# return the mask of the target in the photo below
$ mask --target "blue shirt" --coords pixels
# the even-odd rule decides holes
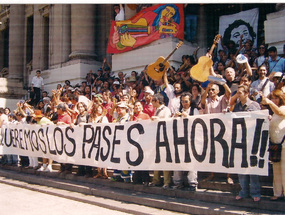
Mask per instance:
[[[271,58],[271,56],[268,61],[269,65],[269,70],[270,74],[272,72],[285,72],[285,59],[278,56],[276,60],[274,62]]]

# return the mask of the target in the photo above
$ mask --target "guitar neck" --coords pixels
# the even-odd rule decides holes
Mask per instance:
[[[165,64],[168,60],[174,53],[178,48],[177,46],[167,57],[162,63],[163,64]]]
[[[216,46],[215,42],[211,47],[210,51],[209,49],[209,53],[211,56]]]

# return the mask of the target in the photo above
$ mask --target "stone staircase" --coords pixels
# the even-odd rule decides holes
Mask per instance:
[[[256,203],[251,199],[245,199],[238,201],[235,200],[235,196],[238,192],[240,188],[238,182],[237,175],[231,175],[236,184],[231,185],[226,183],[226,174],[215,174],[214,180],[210,181],[203,181],[210,173],[199,173],[198,178],[200,179],[198,188],[196,192],[192,192],[184,190],[169,189],[165,190],[160,187],[148,187],[131,183],[113,182],[107,179],[100,179],[86,178],[83,176],[75,176],[77,169],[75,165],[73,169],[73,174],[69,174],[65,175],[58,172],[59,164],[55,163],[53,167],[55,171],[51,173],[35,171],[36,170],[7,166],[0,166],[0,177],[9,178],[26,182],[26,183],[43,185],[73,192],[113,199],[160,209],[189,214],[285,214],[284,201],[270,201],[269,199],[272,195],[272,175],[265,177],[260,177],[262,189],[262,197],[260,202]],[[133,212],[135,214],[143,214],[142,211]],[[110,177],[112,173],[110,170]]]

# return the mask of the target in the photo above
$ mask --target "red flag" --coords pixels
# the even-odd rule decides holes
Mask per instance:
[[[128,20],[120,21],[112,21],[107,52],[108,53],[120,53],[124,52],[129,51],[140,46],[148,44],[154,41],[162,38],[171,37],[176,37],[183,41],[184,37],[184,21],[183,4],[165,4],[163,5],[157,5],[144,9]]]

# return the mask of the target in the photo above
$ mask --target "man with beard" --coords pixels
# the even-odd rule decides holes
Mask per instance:
[[[169,101],[168,105],[167,105],[171,112],[172,116],[178,111],[179,111],[180,105],[180,97],[183,91],[182,88],[181,83],[176,82],[176,83],[173,84],[173,86],[169,84],[166,73],[165,75],[164,73],[164,85],[166,86],[165,91],[166,94],[169,100]]]
[[[262,96],[267,97],[270,93],[270,92],[274,90],[275,86],[273,82],[270,81],[268,77],[266,77],[267,71],[266,67],[265,65],[261,65],[258,69],[258,73],[259,79],[255,81],[251,84],[253,95],[254,96],[256,101],[259,102],[261,101],[261,95],[264,95]]]

